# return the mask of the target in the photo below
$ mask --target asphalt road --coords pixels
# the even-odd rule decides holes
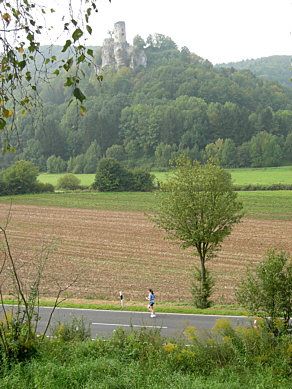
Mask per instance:
[[[171,337],[181,334],[185,330],[187,326],[195,326],[201,334],[215,326],[216,320],[223,317],[232,320],[232,324],[235,328],[238,325],[248,325],[250,319],[245,317],[233,316],[200,315],[186,314],[177,314],[157,313],[156,318],[151,318],[149,313],[140,312],[118,311],[99,310],[81,309],[57,308],[54,313],[51,325],[59,321],[63,322],[71,321],[73,317],[79,318],[83,316],[86,323],[91,325],[91,335],[93,340],[98,336],[106,336],[110,335],[119,327],[130,330],[133,328],[134,330],[145,327],[154,329],[156,328],[161,330],[161,334]],[[38,332],[43,333],[52,308],[40,307],[40,315],[41,319],[38,325]],[[14,308],[10,306],[6,306],[7,311]],[[1,315],[2,317],[2,308],[0,308]],[[51,335],[49,330],[47,335]]]

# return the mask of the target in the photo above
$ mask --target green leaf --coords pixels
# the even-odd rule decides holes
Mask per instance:
[[[84,116],[86,111],[86,107],[82,106],[80,106],[81,114],[83,116]]]
[[[64,86],[72,86],[74,83],[71,77],[67,77],[66,84],[65,82]]]
[[[31,43],[34,39],[34,38],[33,34],[29,33],[27,36],[27,38]]]
[[[72,43],[72,41],[71,40],[67,40],[62,50],[62,52],[65,52]]]
[[[80,101],[82,104],[83,100],[85,100],[86,98],[86,97],[81,91],[79,88],[75,88],[73,92],[74,97]]]
[[[91,56],[92,58],[93,56],[93,50],[92,49],[88,49],[87,52],[87,54]]]
[[[63,66],[64,69],[68,72],[71,67],[73,64],[73,58],[71,58],[73,57],[69,58],[65,64]]]
[[[6,121],[2,118],[0,118],[0,130],[3,130],[6,125]]]
[[[26,65],[26,61],[24,59],[22,62],[21,60],[18,64],[18,66],[22,71]]]
[[[80,39],[83,34],[83,31],[79,28],[77,29],[73,32],[72,37],[75,43],[78,39]]]
[[[82,54],[78,57],[77,63],[80,64],[78,63],[83,63],[85,60],[85,56],[86,55]]]
[[[92,28],[88,25],[86,25],[86,28],[90,35],[91,33],[92,35]]]

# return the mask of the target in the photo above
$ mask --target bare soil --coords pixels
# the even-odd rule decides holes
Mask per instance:
[[[153,289],[159,302],[191,302],[191,274],[194,264],[199,265],[198,259],[193,255],[191,250],[183,250],[164,239],[163,233],[154,226],[143,213],[26,206],[14,205],[11,213],[12,217],[7,229],[12,251],[25,282],[31,281],[41,248],[55,241],[56,250],[51,250],[43,282],[42,294],[46,297],[54,297],[59,286],[65,287],[78,275],[78,281],[70,288],[69,293],[72,298],[90,301],[102,301],[119,302],[119,291],[123,292],[125,301],[140,302],[144,301],[149,287]],[[218,304],[234,304],[234,290],[237,283],[245,274],[246,265],[258,263],[268,248],[278,247],[292,253],[292,221],[287,221],[246,219],[234,228],[232,234],[225,240],[216,258],[212,259],[207,265],[216,278],[216,286],[213,300]],[[9,206],[0,203],[0,225],[5,226]],[[2,252],[0,253],[0,267],[4,257]],[[9,292],[7,282],[5,292]]]

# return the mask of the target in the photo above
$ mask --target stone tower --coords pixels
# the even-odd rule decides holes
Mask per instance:
[[[116,61],[116,65],[119,70],[122,67],[127,66],[129,65],[128,50],[127,50],[129,46],[126,40],[125,22],[121,21],[114,24],[114,53]]]
[[[129,67],[134,68],[138,66],[147,66],[147,60],[146,55],[143,49],[138,49],[128,44],[126,38],[126,30],[124,21],[119,21],[114,24],[113,37],[108,38],[104,40],[102,50],[102,67],[109,66],[114,66],[118,69],[125,67]]]
[[[121,21],[114,23],[114,40],[116,44],[118,42],[122,44],[124,43],[127,44],[126,37],[126,35],[125,22]]]

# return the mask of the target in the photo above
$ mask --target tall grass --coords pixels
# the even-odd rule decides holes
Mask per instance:
[[[287,337],[273,338],[265,328],[260,326],[259,329],[238,327],[234,329],[227,320],[221,319],[216,325],[211,333],[206,333],[204,337],[198,337],[196,328],[188,328],[180,338],[169,339],[162,337],[159,329],[153,330],[143,328],[138,331],[125,331],[120,328],[115,331],[111,337],[85,341],[65,341],[61,339],[52,339],[43,344],[36,356],[25,363],[15,363],[9,366],[3,362],[0,367],[0,388],[65,388],[216,388],[226,388],[235,389],[251,387],[258,388],[291,388],[292,360],[292,347],[291,338]]]

